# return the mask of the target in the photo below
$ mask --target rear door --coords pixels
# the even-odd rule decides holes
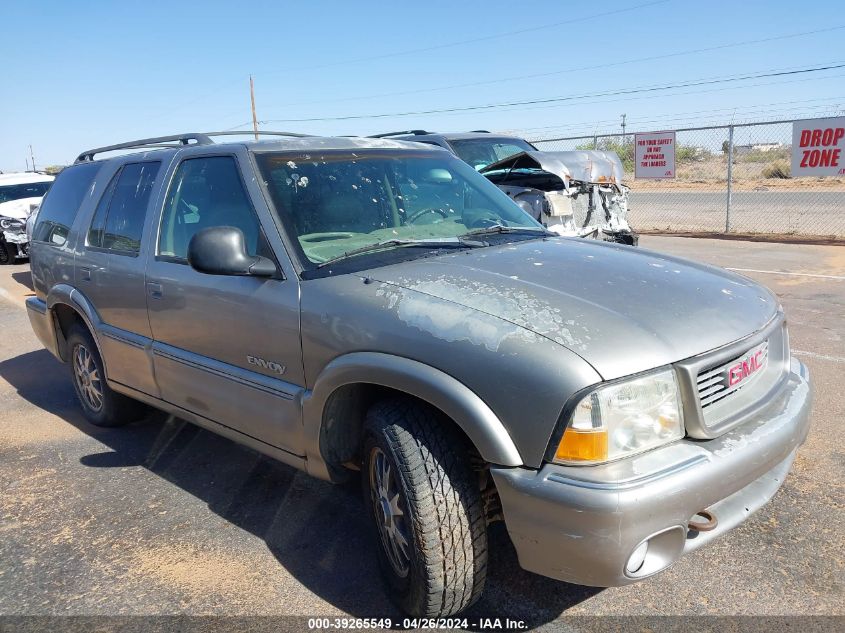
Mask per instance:
[[[162,163],[158,161],[120,163],[112,174],[102,174],[109,182],[98,202],[86,231],[80,237],[77,248],[76,265],[77,287],[93,304],[101,321],[98,327],[98,338],[103,352],[108,378],[154,396],[158,396],[151,360],[152,334],[147,313],[145,286],[145,259],[141,256],[144,227]]]
[[[188,155],[174,167],[158,225],[157,244],[147,264],[147,298],[154,342],[154,360],[156,375],[163,399],[187,410],[269,444],[301,455],[301,431],[299,397],[304,385],[299,328],[299,284],[255,179],[243,177],[252,171],[247,152],[241,154]],[[186,260],[189,241],[198,230],[215,226],[234,226],[243,231],[248,252],[273,258],[281,268],[277,278],[268,278],[209,275],[193,270]]]

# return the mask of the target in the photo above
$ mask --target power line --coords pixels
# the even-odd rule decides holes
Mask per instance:
[[[591,98],[608,96],[627,95],[648,92],[656,92],[673,89],[709,85],[771,77],[804,74],[829,70],[845,67],[845,62],[841,64],[774,72],[711,79],[695,80],[668,85],[639,87],[627,89],[577,95],[552,97],[546,98],[478,105],[389,113],[381,113],[361,115],[349,115],[330,117],[316,117],[281,119],[271,119],[267,122],[304,122],[370,119],[473,111],[494,109],[517,106],[556,103]]]
[[[482,36],[470,39],[455,41],[419,48],[391,52],[360,58],[345,59],[328,63],[309,66],[300,66],[254,73],[255,77],[307,71],[352,64],[432,51],[522,34],[607,17],[667,3],[674,0],[655,0],[653,1],[614,10],[521,29]],[[230,86],[243,80],[239,78],[219,84],[215,91],[192,99],[182,104],[169,108],[161,113],[150,115],[156,119],[219,94],[221,88]]]
[[[800,118],[806,118],[809,114],[814,117],[827,112],[832,113],[836,110],[831,103],[827,105],[768,110],[760,110],[750,113],[744,113],[740,119],[731,119],[731,123],[748,123],[757,121],[764,123],[770,119],[781,119],[794,118],[794,112],[801,112]],[[528,133],[524,130],[512,130],[514,135],[537,141],[548,140],[552,137],[570,136],[574,138],[586,138],[595,134],[611,134],[615,132],[615,126],[609,125],[598,126],[594,127],[588,125],[581,128],[567,128],[563,130],[550,130],[546,132],[540,132]],[[641,129],[645,125],[654,124],[668,129],[678,127],[692,127],[696,125],[730,123],[715,115],[710,116],[688,117],[681,116],[675,117],[661,117],[650,119],[639,119],[628,124]]]
[[[843,74],[824,77],[811,77],[800,79],[784,80],[718,88],[677,92],[673,92],[664,96],[670,97],[697,94],[709,94],[733,90],[740,90],[754,87],[789,84],[832,79],[833,78],[845,77]],[[524,107],[518,107],[496,110],[496,112],[505,112],[516,111],[523,112],[544,109],[557,109],[582,105],[601,104],[624,102],[647,99],[652,99],[650,94],[639,96],[627,96],[615,99],[602,99],[590,101],[561,103],[549,105],[541,105],[528,108]],[[465,116],[469,113],[461,112],[443,114],[442,116]],[[493,111],[489,110],[479,114],[486,114]]]
[[[481,81],[460,83],[430,88],[421,88],[410,90],[342,98],[338,99],[311,100],[278,104],[278,106],[309,105],[324,103],[335,103],[398,96],[410,95],[486,85],[498,84],[505,82],[542,78],[559,75],[603,69],[625,65],[685,56],[721,50],[813,35],[845,29],[845,24],[827,28],[743,41],[658,55],[630,59],[616,62],[612,62],[574,68],[569,67],[564,69],[545,72],[512,76]]]
[[[565,25],[588,21],[635,11],[641,9],[670,2],[673,0],[655,0],[653,1],[627,7],[566,20],[478,37],[411,49],[358,58],[347,59],[329,63],[303,67],[281,69],[262,73],[264,75],[306,71],[331,67],[371,61],[439,50],[469,44],[481,42],[554,28]]]
[[[711,115],[715,113],[742,110],[741,115],[758,114],[763,107],[763,113],[788,110],[803,110],[809,108],[824,108],[831,107],[830,104],[811,106],[804,106],[789,108],[773,108],[773,106],[804,104],[822,102],[840,102],[845,101],[845,97],[825,97],[812,99],[794,100],[770,103],[764,105],[734,106],[720,108],[674,113],[669,119],[667,116],[645,120],[637,117],[629,118],[628,123],[633,124],[662,121],[689,120],[708,118],[704,116],[691,116],[695,115]],[[585,121],[556,125],[519,128],[522,132],[536,132],[554,129],[584,129],[602,126],[610,126],[616,123],[616,119],[607,119],[594,121]]]

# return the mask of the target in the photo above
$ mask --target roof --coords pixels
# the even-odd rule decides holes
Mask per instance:
[[[16,173],[12,173],[0,174],[0,186],[35,183],[38,182],[50,182],[56,179],[55,177],[47,174],[43,174],[35,172],[20,172]]]
[[[420,141],[424,139],[440,138],[449,141],[487,139],[512,139],[525,140],[518,136],[509,134],[501,134],[493,132],[483,131],[459,132],[450,132],[444,133],[428,132],[421,130],[416,130],[412,132],[399,132],[395,134],[384,135],[380,135],[381,138],[391,137],[396,139]]]
[[[307,137],[309,138],[290,139],[266,141],[251,141],[244,143],[252,150],[258,152],[268,151],[313,150],[321,149],[325,150],[362,149],[396,149],[419,150],[421,145],[407,140],[363,137]]]

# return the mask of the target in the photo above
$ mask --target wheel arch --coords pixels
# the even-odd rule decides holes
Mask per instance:
[[[339,357],[327,365],[303,400],[303,415],[306,444],[305,449],[309,473],[325,479],[336,479],[335,467],[359,447],[364,413],[374,400],[389,394],[406,394],[430,405],[452,420],[468,439],[484,461],[503,466],[522,466],[523,460],[503,423],[480,397],[455,378],[435,368],[411,359],[375,352],[356,352]]]
[[[74,288],[66,284],[58,284],[50,290],[46,300],[46,305],[52,321],[57,343],[57,350],[62,361],[68,362],[67,337],[74,323],[79,322],[87,328],[93,339],[104,366],[106,362],[98,339],[96,324],[99,323],[99,318],[94,308],[84,295]]]

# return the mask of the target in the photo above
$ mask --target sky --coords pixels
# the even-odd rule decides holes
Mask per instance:
[[[618,131],[624,112],[628,131],[644,131],[689,125],[845,114],[845,22],[841,0],[791,1],[606,0],[601,3],[428,0],[424,3],[317,0],[298,2],[254,0],[248,3],[208,1],[77,2],[4,0],[0,6],[0,53],[4,80],[0,84],[0,171],[23,171],[31,144],[37,167],[69,163],[84,149],[140,138],[184,132],[251,128],[249,76],[253,75],[260,128],[318,134],[361,135],[405,129],[460,131],[479,129],[516,132],[532,139]],[[836,64],[842,67],[812,72],[798,72]]]

